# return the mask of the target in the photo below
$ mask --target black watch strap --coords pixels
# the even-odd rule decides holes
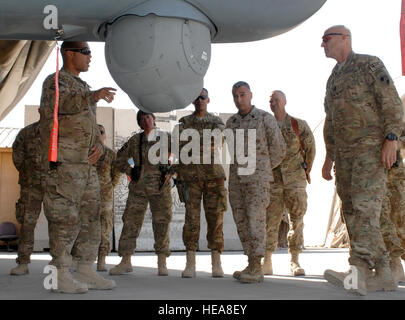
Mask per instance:
[[[398,138],[395,134],[391,133],[389,133],[386,137],[386,139],[390,141],[394,141],[398,140]]]

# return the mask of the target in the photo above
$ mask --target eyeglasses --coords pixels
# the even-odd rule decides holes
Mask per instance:
[[[91,50],[89,48],[85,47],[86,48],[66,48],[63,50],[67,51],[78,52],[84,55],[89,55],[91,54]]]
[[[104,134],[106,132],[101,130],[100,129],[100,134]]]
[[[323,42],[326,43],[331,39],[331,36],[337,35],[341,35],[350,36],[342,33],[329,33],[327,34],[326,34],[323,36],[322,37]]]
[[[206,95],[201,95],[199,96],[194,100],[196,101],[200,99],[205,100],[209,97]]]

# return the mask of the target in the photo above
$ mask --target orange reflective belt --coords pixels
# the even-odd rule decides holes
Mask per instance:
[[[49,148],[48,157],[48,161],[51,162],[57,162],[57,158],[58,130],[58,117],[59,95],[59,47],[57,44],[56,72],[55,75],[55,100],[53,118],[53,126],[51,131]]]
[[[401,48],[402,68],[402,74],[404,77],[405,73],[405,0],[402,0],[401,10],[400,29],[400,34]]]

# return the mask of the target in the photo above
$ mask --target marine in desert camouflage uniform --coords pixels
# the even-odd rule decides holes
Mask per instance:
[[[236,129],[243,129],[244,141],[233,140],[236,149],[243,147],[242,154],[246,157],[252,157],[254,154],[248,154],[248,143],[254,143],[255,162],[252,167],[249,161],[245,164],[239,163],[236,157],[230,167],[229,184],[229,195],[233,216],[244,252],[248,257],[248,266],[242,271],[237,271],[232,275],[237,280],[248,283],[263,281],[263,273],[261,259],[264,255],[266,244],[266,212],[270,199],[270,185],[274,180],[272,170],[280,164],[286,154],[286,146],[280,130],[274,117],[269,113],[259,109],[251,104],[252,96],[249,85],[241,81],[233,84],[232,91],[234,102],[239,112],[229,118],[226,124],[226,128],[232,130],[236,138]],[[255,131],[256,139],[249,138],[249,129]],[[232,142],[227,138],[228,145],[232,151]]]
[[[172,216],[172,209],[171,186],[168,180],[161,184],[161,174],[160,165],[168,162],[168,156],[158,164],[152,163],[149,158],[149,151],[157,142],[147,138],[152,132],[156,133],[155,116],[150,113],[146,113],[142,111],[138,111],[137,116],[138,125],[144,130],[132,136],[121,148],[117,153],[116,168],[121,172],[132,178],[129,184],[129,192],[123,217],[123,227],[119,242],[118,253],[122,258],[120,263],[108,271],[112,275],[119,275],[133,271],[131,260],[132,255],[136,248],[136,242],[141,230],[148,205],[149,204],[152,215],[152,224],[155,242],[154,247],[155,251],[158,256],[158,275],[163,276],[167,276],[168,272],[166,264],[166,259],[170,254],[169,244],[170,238],[169,239],[170,232],[169,227]],[[131,168],[128,162],[132,158],[137,166],[141,165],[140,175],[136,180],[134,172],[134,168]],[[165,132],[160,133],[167,136],[169,146],[162,144],[161,150],[169,148],[170,144],[170,134]]]
[[[201,200],[203,201],[205,216],[207,223],[207,236],[208,247],[211,251],[212,273],[212,277],[222,277],[224,275],[221,264],[220,255],[224,248],[223,221],[223,217],[227,207],[227,197],[225,185],[225,173],[221,164],[215,164],[215,153],[219,154],[219,149],[222,145],[215,142],[215,138],[211,138],[210,159],[210,163],[204,164],[203,135],[203,130],[214,130],[222,143],[222,133],[225,126],[220,118],[207,111],[207,105],[210,101],[207,89],[203,88],[202,92],[193,103],[195,107],[193,114],[184,117],[179,120],[179,134],[188,129],[193,129],[198,131],[200,139],[200,157],[199,155],[200,164],[182,164],[181,159],[177,170],[179,174],[178,179],[184,180],[190,198],[185,204],[186,210],[185,221],[183,229],[183,239],[186,249],[187,260],[186,267],[181,276],[187,278],[195,277],[195,254],[197,249],[200,232],[200,222]],[[180,141],[180,150],[185,144],[190,143],[187,141]]]
[[[349,264],[356,267],[358,277],[357,286],[347,289],[355,294],[366,295],[368,290],[396,290],[389,265],[389,257],[382,236],[380,226],[380,214],[386,190],[387,169],[390,169],[396,160],[397,138],[401,133],[402,106],[393,82],[381,60],[373,56],[357,54],[352,51],[350,30],[343,26],[334,26],[325,31],[322,44],[327,57],[334,58],[338,63],[333,70],[327,84],[325,103],[326,118],[324,128],[324,137],[326,148],[326,156],[321,175],[327,180],[332,180],[331,171],[334,162],[336,169],[336,181],[338,194],[342,201],[343,214],[350,240],[350,251]],[[327,280],[341,286],[344,279],[341,274],[331,270],[326,270],[324,275]],[[374,268],[377,275],[369,277]]]
[[[39,133],[39,121],[24,127],[18,134],[12,146],[13,151],[12,156],[13,162],[19,173],[20,197],[16,205],[16,219],[21,225],[20,234],[18,242],[18,256],[16,260],[18,266],[12,269],[10,275],[23,275],[29,273],[28,265],[30,262],[30,256],[33,250],[34,244],[34,231],[41,209],[44,194],[42,165],[41,160],[41,141]]]
[[[281,91],[277,90],[271,94],[270,107],[280,128],[287,146],[286,156],[280,165],[273,169],[274,182],[271,184],[270,197],[270,203],[267,209],[267,231],[266,252],[263,265],[264,274],[273,274],[271,256],[276,249],[280,224],[283,214],[285,208],[289,215],[290,227],[288,235],[288,249],[291,256],[290,271],[293,276],[305,275],[305,271],[299,264],[298,257],[304,244],[303,237],[303,230],[304,226],[303,219],[307,209],[307,195],[306,191],[307,179],[310,181],[310,173],[315,156],[316,151],[315,144],[315,140],[311,130],[306,121],[292,117],[286,113],[285,108],[287,102],[285,94]],[[295,131],[296,129],[299,133],[299,137]]]
[[[104,146],[104,153],[97,162],[96,165],[100,187],[101,209],[100,213],[101,225],[101,242],[98,250],[97,271],[107,271],[105,260],[106,256],[111,252],[111,241],[110,239],[114,221],[113,201],[114,195],[114,188],[120,180],[121,174],[115,167],[116,153],[111,149],[105,145],[106,134],[104,126],[98,125],[100,131],[102,142]]]
[[[57,267],[57,287],[56,291],[68,293],[82,293],[90,289],[110,289],[115,287],[115,282],[101,277],[91,267],[97,256],[97,251],[100,241],[100,189],[95,164],[104,150],[96,120],[96,102],[103,99],[111,103],[115,93],[113,88],[105,88],[95,91],[91,91],[87,83],[79,78],[79,74],[88,70],[91,57],[89,46],[86,42],[65,42],[60,46],[64,64],[59,73],[58,146],[57,162],[48,162],[48,151],[53,120],[55,96],[55,74],[48,76],[43,84],[40,108],[40,131],[42,147],[42,159],[46,183],[44,199],[44,207],[45,215],[48,220],[50,252],[52,257],[51,264]],[[78,262],[76,280],[69,271],[72,264],[72,255]]]
[[[401,153],[401,149],[403,148],[403,141],[405,138],[404,129],[399,139],[399,147],[397,155],[398,157],[396,164],[388,171],[387,184],[387,194],[384,200],[382,208],[380,220],[381,230],[385,244],[391,259],[390,264],[394,279],[398,282],[404,282],[405,280],[404,271],[401,262],[401,256],[404,257],[405,239],[405,167]]]

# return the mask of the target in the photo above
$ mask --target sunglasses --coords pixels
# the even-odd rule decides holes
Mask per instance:
[[[329,33],[327,34],[326,34],[323,36],[322,37],[323,42],[326,43],[331,39],[331,36],[340,35],[344,35],[348,36],[346,34],[340,33]]]
[[[66,48],[65,51],[79,52],[80,53],[84,55],[89,55],[91,54],[91,50],[90,49],[86,47],[87,48],[75,48],[69,49],[71,48]]]
[[[101,130],[100,129],[100,134],[104,134],[106,132]]]
[[[206,95],[202,95],[198,96],[195,100],[196,101],[200,99],[203,100],[205,100],[209,97]]]

